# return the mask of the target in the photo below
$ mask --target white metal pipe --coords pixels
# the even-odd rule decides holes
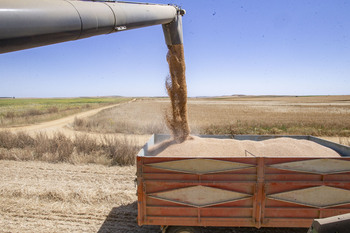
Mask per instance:
[[[167,25],[178,25],[178,20],[181,16],[177,7],[169,5],[149,4],[118,2],[103,2],[68,0],[0,0],[0,53],[4,53],[24,49],[67,41],[80,39],[93,36],[160,24]],[[182,26],[179,31],[167,31],[164,27],[164,32],[167,44],[182,43]],[[179,34],[174,36],[169,36],[169,34]]]

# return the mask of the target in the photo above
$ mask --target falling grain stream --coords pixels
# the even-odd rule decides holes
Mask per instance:
[[[187,89],[185,71],[186,69],[184,55],[184,48],[182,44],[176,45],[169,45],[168,48],[167,60],[169,64],[170,76],[166,80],[166,88],[169,96],[171,100],[171,113],[166,113],[166,121],[175,141],[178,142],[182,142],[186,140],[189,136],[190,130],[188,123],[187,108]]]

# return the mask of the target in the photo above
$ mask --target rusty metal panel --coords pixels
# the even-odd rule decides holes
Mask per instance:
[[[196,207],[206,207],[235,201],[250,197],[252,195],[220,189],[199,185],[195,186],[189,187],[157,193],[149,194],[150,197],[156,198],[167,201],[172,202],[183,204]]]
[[[254,167],[253,165],[234,162],[224,161],[212,159],[183,159],[185,160],[180,160],[167,162],[155,163],[149,165],[149,166],[166,170],[196,174],[200,174],[217,173],[221,172],[237,170]]]
[[[271,165],[271,167],[281,169],[294,171],[305,172],[320,174],[326,174],[339,173],[350,172],[350,161],[346,161],[337,159],[311,159],[313,160],[308,160],[293,162]]]
[[[326,186],[320,186],[298,190],[268,195],[267,197],[273,199],[294,203],[302,205],[310,206],[312,207],[323,208],[342,205],[346,204],[350,204],[350,190],[343,189]]]

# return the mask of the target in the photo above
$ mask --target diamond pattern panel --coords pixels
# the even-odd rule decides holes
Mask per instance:
[[[156,193],[149,195],[151,197],[172,202],[198,207],[203,207],[225,203],[239,200],[250,197],[252,195],[231,191],[225,190],[204,186],[194,186],[190,187],[163,192]]]
[[[350,203],[350,190],[341,189],[327,186],[319,186],[315,187],[286,192],[269,195],[268,194],[268,198],[283,201],[304,205],[314,207],[322,208],[342,205]]]
[[[306,172],[320,174],[330,174],[335,173],[350,172],[350,161],[345,160],[329,159],[313,159],[315,160],[311,160],[292,162],[272,165],[269,167],[272,167],[285,170],[297,171],[302,172]]]
[[[149,166],[161,169],[180,172],[196,174],[202,174],[222,172],[243,169],[253,167],[253,165],[241,163],[225,161],[210,159],[189,159],[185,160],[180,160],[174,161],[149,164]]]

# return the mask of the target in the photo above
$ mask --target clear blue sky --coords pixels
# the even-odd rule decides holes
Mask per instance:
[[[210,96],[240,94],[267,95],[333,95],[350,94],[350,1],[346,0],[192,0],[152,0],[153,3],[170,3],[182,6],[187,12],[183,19],[185,54],[187,67],[188,96]],[[94,37],[86,39],[4,54],[0,54],[0,96],[33,97],[61,97],[117,95],[130,96],[165,96],[164,80],[168,73],[168,67],[165,59],[167,51],[163,36],[162,27],[159,25],[150,27]]]

